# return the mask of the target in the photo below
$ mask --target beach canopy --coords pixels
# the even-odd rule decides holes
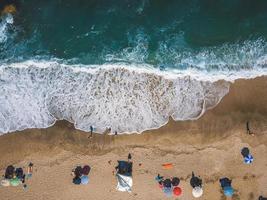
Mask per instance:
[[[173,178],[172,179],[172,186],[178,186],[180,182],[180,179],[176,177],[175,177]]]
[[[132,184],[133,186],[133,181],[131,176],[127,176],[119,174],[115,175],[117,176],[118,183],[116,188],[118,191],[127,192],[125,191],[130,192],[131,192]]]
[[[250,155],[248,155],[244,158],[244,162],[247,164],[251,164],[252,163],[254,159],[252,155],[248,154]]]
[[[82,170],[82,174],[84,175],[88,175],[89,174],[91,169],[90,167],[91,166],[85,165]]]
[[[18,186],[20,184],[20,180],[18,178],[14,178],[10,180],[10,184],[13,186]]]
[[[182,191],[180,187],[175,187],[173,190],[173,194],[176,196],[178,196],[182,194]]]
[[[193,197],[198,198],[202,196],[203,192],[203,191],[202,187],[195,187],[194,189],[193,187],[192,193]]]
[[[88,176],[82,176],[81,179],[81,184],[84,184],[85,185],[89,183],[89,179]]]
[[[232,187],[231,186],[227,186],[223,188],[224,194],[229,197],[231,197],[233,195],[234,191]]]
[[[8,187],[6,186],[10,186],[10,180],[6,179],[2,179],[4,180],[1,180],[1,186]]]
[[[118,174],[126,176],[132,176],[132,162],[122,161],[118,161],[118,166],[115,168],[118,170]]]

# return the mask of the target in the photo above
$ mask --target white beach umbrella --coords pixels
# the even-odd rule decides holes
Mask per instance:
[[[203,189],[200,187],[195,187],[194,189],[193,187],[192,194],[195,198],[197,198],[201,197],[203,193]]]

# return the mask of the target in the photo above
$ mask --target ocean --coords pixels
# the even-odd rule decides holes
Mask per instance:
[[[158,128],[167,123],[170,117],[177,121],[182,120],[195,120],[202,116],[207,109],[213,109],[228,92],[231,82],[241,78],[248,79],[267,74],[267,0],[192,0],[188,1],[174,0],[50,0],[43,1],[22,0],[0,1],[0,9],[4,10],[5,6],[12,5],[16,8],[16,13],[1,12],[0,25],[0,134],[31,128],[45,128],[51,126],[58,120],[64,119],[73,123],[77,129],[88,131],[92,125],[95,132],[102,133],[108,128],[119,133],[133,133]]]

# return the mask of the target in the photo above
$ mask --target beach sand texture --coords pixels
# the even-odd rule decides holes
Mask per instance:
[[[7,200],[39,200],[46,199],[69,200],[80,199],[106,200],[113,199],[120,200],[125,199],[158,200],[166,198],[154,179],[158,173],[167,177],[178,176],[181,180],[180,186],[184,192],[180,198],[172,197],[172,199],[187,200],[193,199],[189,182],[192,170],[204,180],[204,195],[198,199],[207,200],[221,200],[226,199],[220,189],[219,178],[227,176],[232,179],[232,185],[235,190],[235,194],[231,199],[236,200],[256,200],[259,195],[267,196],[267,89],[267,77],[261,77],[250,80],[238,80],[231,86],[229,94],[225,96],[218,106],[206,112],[200,119],[193,121],[175,122],[171,120],[167,125],[156,130],[148,131],[142,134],[138,134],[114,136],[94,134],[92,138],[88,139],[89,133],[82,132],[74,129],[72,124],[64,121],[56,123],[53,127],[45,129],[33,129],[7,134],[0,137],[0,166],[2,175],[6,166],[12,164],[26,168],[29,162],[34,162],[34,175],[27,183],[29,187],[25,190],[21,187],[0,187],[0,199]],[[133,190],[131,194],[119,192],[115,189],[117,182],[113,172],[118,160],[127,158],[128,153],[132,154],[134,163],[133,170]],[[73,185],[70,173],[75,166],[87,164],[91,165],[90,181],[89,185]],[[243,147],[249,147],[255,161],[250,165],[244,164],[240,152]],[[254,136],[246,135],[246,123],[249,119]],[[169,170],[162,169],[161,165],[168,162],[173,163],[174,168]]]

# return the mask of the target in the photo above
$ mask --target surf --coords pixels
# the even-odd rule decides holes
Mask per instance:
[[[4,133],[31,128],[45,128],[54,124],[56,120],[66,120],[74,123],[75,127],[80,130],[89,131],[91,125],[95,127],[97,133],[103,133],[107,128],[111,128],[112,132],[125,133],[142,132],[146,130],[157,128],[167,123],[170,116],[175,120],[187,120],[196,119],[202,115],[206,110],[216,105],[228,91],[230,85],[226,82],[222,83],[199,80],[193,78],[187,75],[177,75],[165,74],[159,71],[155,73],[149,65],[141,67],[139,66],[129,66],[124,63],[116,64],[108,64],[100,66],[79,66],[75,65],[71,66],[54,61],[53,62],[32,60],[26,62],[7,64],[0,66],[0,81],[1,85],[0,90],[1,95],[0,100],[0,132]]]

